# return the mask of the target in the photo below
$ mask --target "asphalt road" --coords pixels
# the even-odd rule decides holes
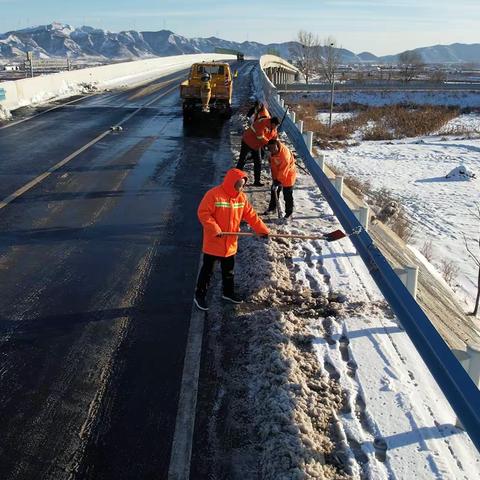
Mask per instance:
[[[164,479],[167,475],[193,293],[200,253],[201,231],[195,214],[198,203],[217,175],[231,166],[229,121],[185,130],[182,122],[177,73],[145,88],[92,96],[0,131],[0,201],[130,115],[121,132],[108,134],[0,210],[0,479]],[[251,63],[237,65],[236,104],[244,103]]]

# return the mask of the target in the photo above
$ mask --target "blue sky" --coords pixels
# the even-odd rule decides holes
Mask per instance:
[[[267,2],[259,0],[198,0],[194,1],[170,0],[76,0],[0,0],[0,32],[56,21],[68,23],[74,26],[88,25],[115,31],[131,29],[140,30],[158,30],[166,28],[186,37],[215,36],[234,41],[254,40],[265,43],[293,40],[300,29],[317,33],[321,40],[333,35],[339,45],[355,52],[368,51],[378,55],[395,53],[407,49],[438,44],[461,43],[480,43],[480,0],[275,0]]]

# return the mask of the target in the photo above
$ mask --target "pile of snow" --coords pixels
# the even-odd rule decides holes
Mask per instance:
[[[480,114],[476,113],[472,113],[468,114],[462,114],[455,118],[451,120],[438,131],[436,135],[442,135],[449,134],[460,135],[468,133],[473,133],[480,134]]]
[[[455,180],[469,180],[474,179],[476,178],[476,174],[474,173],[465,166],[464,165],[460,165],[451,170],[446,176],[445,178]]]
[[[0,121],[7,121],[11,119],[12,118],[11,113],[2,106],[0,104]]]
[[[260,438],[262,475],[263,479],[294,478],[314,479],[319,478],[335,478],[335,468],[325,463],[325,455],[334,449],[334,444],[329,436],[329,426],[334,411],[339,411],[342,401],[341,391],[335,380],[331,379],[321,368],[312,349],[312,337],[309,327],[329,305],[325,295],[308,287],[293,284],[291,273],[284,262],[271,263],[270,259],[289,257],[291,253],[290,244],[274,242],[267,246],[268,258],[264,255],[255,240],[248,240],[243,243],[238,262],[239,268],[238,283],[243,286],[247,285],[251,293],[251,304],[260,306],[244,316],[247,323],[253,326],[248,338],[248,366],[250,377],[250,393],[256,418],[257,431]]]

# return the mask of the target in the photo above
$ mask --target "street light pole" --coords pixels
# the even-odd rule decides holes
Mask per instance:
[[[331,43],[329,49],[330,47],[329,57],[328,62],[329,60],[329,66],[331,69],[331,81],[330,102],[330,106],[329,125],[329,129],[331,129],[332,125],[332,115],[333,111],[334,95],[335,72],[335,63],[333,60],[333,43]]]

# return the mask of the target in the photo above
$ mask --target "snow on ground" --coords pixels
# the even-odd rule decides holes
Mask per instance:
[[[462,114],[455,118],[451,120],[443,127],[438,131],[438,135],[441,135],[445,133],[475,133],[480,134],[480,115],[476,113],[471,113],[469,114]]]
[[[374,189],[386,188],[399,197],[414,225],[414,236],[411,242],[420,250],[426,241],[432,241],[433,251],[432,263],[442,272],[442,262],[451,262],[459,269],[457,278],[453,285],[466,310],[471,309],[476,292],[477,268],[465,249],[463,236],[464,234],[475,252],[475,242],[479,237],[480,220],[474,216],[479,214],[475,206],[480,205],[480,140],[464,140],[453,137],[443,137],[433,136],[392,141],[364,141],[360,145],[348,147],[344,150],[326,152],[328,163],[363,181],[369,181]],[[444,178],[450,171],[462,164],[475,174],[477,179]],[[475,128],[480,122],[480,115],[462,116],[467,120],[462,124],[462,118],[457,119],[456,125],[467,128]]]
[[[442,91],[441,95],[436,91],[401,91],[387,90],[365,91],[337,91],[335,94],[335,104],[356,103],[364,105],[376,106],[391,105],[402,103],[424,105],[437,105],[458,106],[462,108],[471,107],[478,107],[480,104],[480,92],[472,91]],[[330,99],[330,92],[293,92],[284,95],[285,101],[288,103],[306,99],[329,103]]]
[[[350,468],[353,478],[398,479],[412,478],[425,479],[475,479],[480,477],[480,456],[466,434],[455,427],[455,415],[408,337],[384,300],[350,241],[345,239],[334,243],[315,241],[293,243],[293,266],[299,290],[305,289],[326,294],[330,299],[330,305],[336,314],[311,322],[310,328],[314,336],[314,346],[318,361],[324,373],[339,382],[346,397],[342,410],[336,414],[337,422],[336,429],[343,442],[343,450],[337,454]],[[330,208],[322,198],[311,178],[301,174],[295,192],[296,213],[293,222],[277,228],[291,232],[320,233],[338,226]],[[387,452],[375,448],[375,438],[387,443]]]
[[[354,117],[356,113],[350,112],[333,112],[332,115],[332,123],[334,124]],[[330,116],[329,112],[321,112],[319,113],[318,113],[316,118],[323,123],[328,125],[329,121],[329,116]]]
[[[0,121],[10,120],[11,118],[11,113],[0,105]]]

